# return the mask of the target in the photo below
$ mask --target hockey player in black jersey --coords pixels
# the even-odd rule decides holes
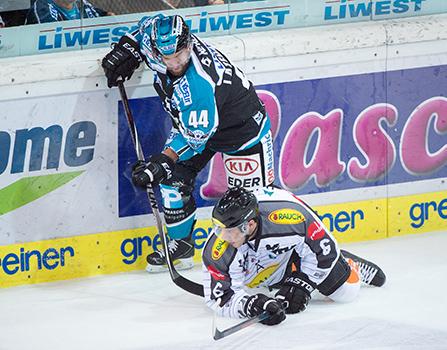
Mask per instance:
[[[193,266],[192,259],[194,252],[192,233],[195,221],[196,204],[192,195],[196,176],[207,164],[217,151],[221,153],[226,167],[228,186],[240,185],[252,189],[272,184],[274,180],[273,157],[273,144],[270,122],[263,105],[260,101],[252,84],[239,69],[231,63],[225,55],[190,32],[183,18],[177,15],[171,16],[157,15],[153,17],[145,17],[140,21],[138,30],[122,37],[110,53],[105,56],[102,63],[110,87],[117,85],[118,80],[129,78],[137,67],[144,61],[155,72],[154,87],[172,121],[172,129],[163,151],[150,157],[148,163],[138,163],[134,166],[132,179],[135,186],[146,187],[148,183],[160,184],[163,200],[163,208],[168,234],[171,239],[169,246],[173,261],[178,270]],[[147,256],[147,270],[151,272],[166,270],[164,254],[159,250]],[[151,123],[150,115],[146,122]]]
[[[253,317],[260,314],[265,310],[271,315],[261,323],[272,325],[282,322],[288,314],[298,313],[306,309],[312,294],[315,290],[337,302],[349,302],[357,297],[361,283],[379,287],[385,283],[385,276],[382,270],[376,265],[351,253],[339,249],[337,242],[312,209],[292,193],[281,189],[269,187],[251,193],[242,188],[233,188],[227,191],[213,209],[212,217],[214,228],[203,250],[204,293],[206,303],[221,316],[237,318]],[[274,298],[261,293],[250,295],[244,287],[252,288],[259,286],[278,289]]]

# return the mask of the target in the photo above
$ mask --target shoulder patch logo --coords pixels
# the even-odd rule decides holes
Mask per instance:
[[[308,231],[307,234],[310,239],[314,241],[317,240],[319,240],[324,237],[325,233],[325,230],[323,226],[321,225],[316,221],[315,221],[308,227]]]
[[[229,243],[226,241],[218,237],[217,236],[216,240],[213,245],[212,250],[212,259],[215,260],[215,261],[220,259],[221,258],[228,247]]]
[[[206,267],[207,268],[212,277],[216,280],[225,280],[225,275],[214,267],[210,265]]]
[[[281,224],[285,225],[290,224],[297,224],[305,221],[305,218],[303,214],[297,210],[293,209],[283,208],[285,209],[279,209],[272,212],[268,215],[268,220],[276,224]]]

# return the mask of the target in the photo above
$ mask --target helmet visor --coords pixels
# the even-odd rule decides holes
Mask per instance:
[[[217,219],[211,219],[214,224],[214,231],[218,237],[226,241],[232,243],[239,240],[241,238],[245,239],[248,234],[248,221],[245,221],[237,226],[228,228],[223,225]]]

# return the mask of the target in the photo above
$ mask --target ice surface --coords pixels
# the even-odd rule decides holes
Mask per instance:
[[[27,286],[0,290],[0,350],[29,349],[59,349],[63,350],[104,349],[142,350],[147,349],[257,349],[447,349],[447,231],[429,234],[406,236],[384,240],[342,245],[347,250],[370,259],[382,267],[387,276],[387,283],[381,288],[366,287],[361,289],[359,299],[349,304],[337,304],[318,296],[311,301],[307,310],[303,313],[288,316],[286,321],[278,326],[270,327],[258,324],[218,341],[214,341],[211,336],[212,312],[204,306],[201,298],[186,293],[173,284],[167,274],[149,275],[144,271],[70,281]],[[189,278],[200,281],[200,269],[184,273]]]

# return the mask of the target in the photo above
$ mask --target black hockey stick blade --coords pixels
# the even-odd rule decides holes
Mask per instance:
[[[266,319],[269,317],[269,314],[265,311],[259,315],[253,317],[243,321],[240,323],[221,331],[216,328],[218,327],[215,327],[213,337],[214,340],[218,340],[228,336],[237,332],[253,324],[257,323]]]
[[[199,296],[204,297],[204,290],[202,285],[192,281],[180,275],[175,268],[169,255],[168,243],[166,234],[163,230],[161,235],[162,239],[162,246],[166,257],[167,255],[166,261],[172,280],[176,285],[190,293]]]
[[[163,229],[163,225],[161,219],[158,208],[158,204],[155,196],[154,191],[151,185],[149,185],[146,190],[149,201],[156,220],[158,232],[159,232],[163,249],[166,259],[166,263],[172,280],[177,286],[190,293],[199,296],[204,297],[204,290],[202,285],[185,278],[178,273],[174,266],[169,254],[168,243],[168,239],[166,234]]]
[[[175,269],[169,254],[167,236],[163,229],[163,225],[154,191],[151,185],[148,185],[146,189],[148,200],[155,218],[158,232],[162,240],[163,251],[164,251],[169,272],[172,280],[176,285],[190,293],[204,297],[204,291],[202,285],[187,279],[180,275]],[[134,145],[138,160],[144,160],[144,156],[141,145],[139,141],[137,130],[130,108],[126,91],[122,80],[118,81],[118,86],[126,117],[132,140]]]

